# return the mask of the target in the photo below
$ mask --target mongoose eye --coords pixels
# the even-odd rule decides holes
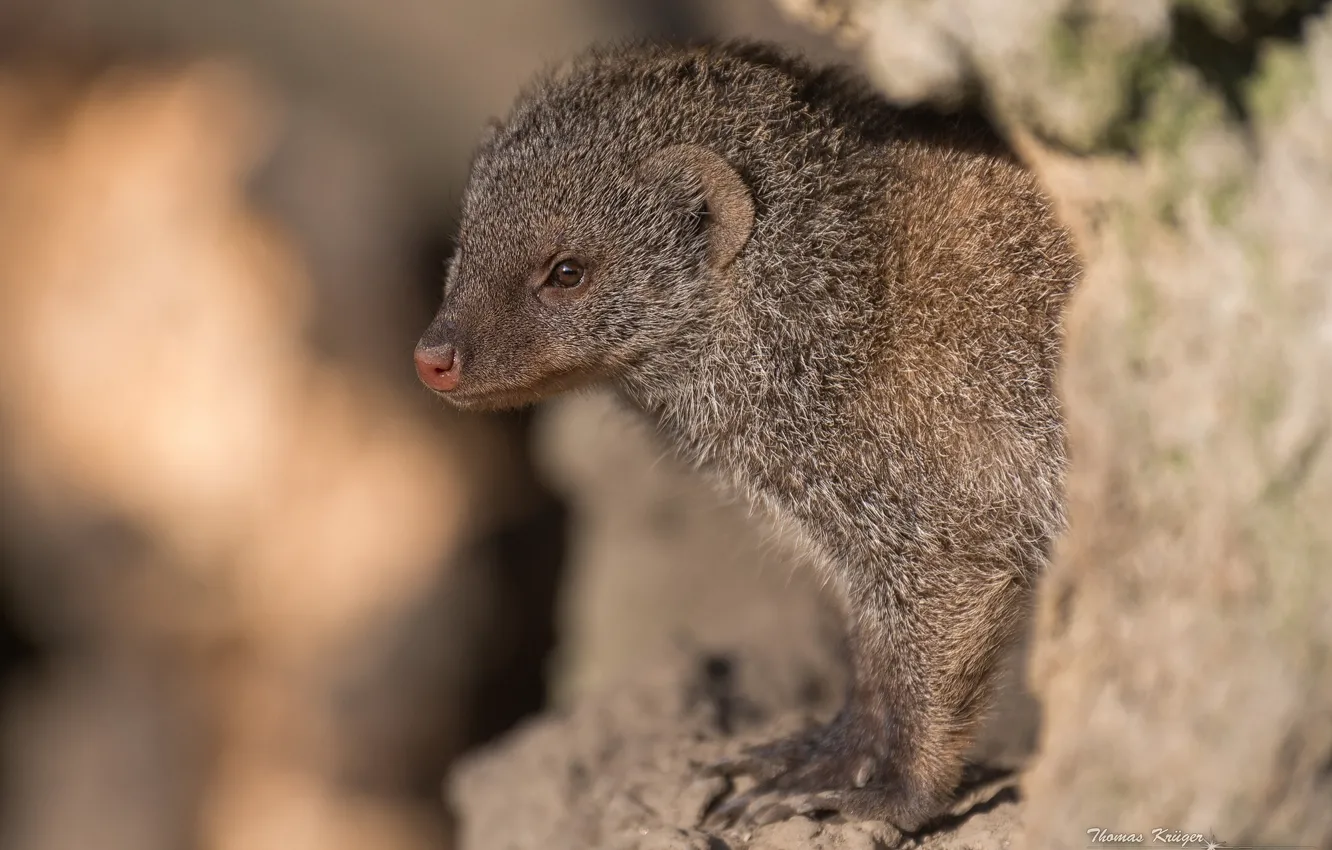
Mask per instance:
[[[563,288],[572,288],[582,283],[585,275],[584,267],[575,260],[565,260],[556,264],[552,269],[548,277],[548,281],[551,285]]]

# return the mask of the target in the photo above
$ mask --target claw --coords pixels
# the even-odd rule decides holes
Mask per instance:
[[[768,783],[733,797],[713,810],[705,821],[720,828],[731,828],[742,825],[755,828],[800,816],[817,817],[842,811],[841,799],[835,791],[815,794],[785,793],[774,790]]]
[[[716,826],[720,828],[728,828],[737,826],[753,804],[763,795],[747,792],[735,796],[715,807],[704,819],[704,823]]]
[[[736,755],[722,759],[713,766],[712,774],[729,776],[744,775],[753,776],[761,781],[791,770],[814,757],[828,732],[828,726],[810,726],[773,741],[746,747]]]
[[[721,776],[730,779],[741,776],[748,776],[761,783],[767,781],[791,770],[794,759],[787,751],[792,746],[783,741],[778,743],[747,748],[737,755],[721,759],[703,767],[701,771],[706,776]]]
[[[755,827],[803,815],[820,818],[833,813],[850,820],[885,820],[904,830],[914,830],[942,808],[942,801],[912,790],[905,777],[897,775],[894,764],[872,735],[850,725],[845,716],[824,727],[810,729],[766,745],[748,748],[734,757],[724,758],[703,768],[705,774],[730,778],[750,776],[756,784],[719,803],[703,820],[724,828]]]
[[[822,792],[816,794],[806,795],[800,799],[795,808],[794,814],[809,816],[815,816],[833,813],[844,813],[842,804],[837,792]]]
[[[784,802],[776,802],[757,809],[749,820],[755,828],[786,820],[801,814],[798,807]]]

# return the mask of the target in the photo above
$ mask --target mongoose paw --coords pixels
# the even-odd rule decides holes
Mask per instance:
[[[806,731],[769,744],[747,749],[739,756],[710,765],[707,772],[732,778],[746,775],[758,781],[753,787],[722,802],[708,815],[708,821],[723,827],[756,827],[798,815],[819,816],[836,813],[849,820],[884,820],[909,833],[917,830],[942,809],[933,798],[913,791],[871,737],[858,735],[842,717],[825,727]]]
[[[823,727],[815,727],[766,744],[747,748],[738,755],[712,763],[702,769],[705,774],[731,778],[747,776],[761,783],[766,782],[786,773],[811,760],[817,752],[819,739],[827,733]]]
[[[841,791],[824,791],[816,793],[782,792],[763,791],[757,787],[749,792],[735,796],[717,808],[708,821],[722,827],[742,827],[755,828],[798,816],[822,818],[835,814],[848,821],[862,821],[877,820],[895,824],[912,822],[901,818],[901,809],[894,804],[885,789],[871,787]],[[906,831],[917,829],[918,825],[900,828]]]

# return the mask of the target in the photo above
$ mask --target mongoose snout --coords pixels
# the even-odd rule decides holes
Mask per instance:
[[[590,382],[605,382],[652,421],[668,444],[776,517],[824,573],[844,604],[853,675],[844,709],[831,721],[714,768],[757,777],[758,786],[720,807],[717,817],[750,817],[756,801],[787,794],[796,812],[834,810],[915,830],[945,809],[962,776],[965,755],[989,700],[996,663],[1024,620],[1032,586],[1063,523],[1064,430],[1054,382],[1062,306],[1082,268],[1040,187],[982,119],[896,108],[844,70],[815,68],[761,44],[674,46],[644,44],[594,51],[536,81],[479,145],[464,196],[458,244],[447,271],[444,302],[416,352],[420,378],[452,403],[474,409],[514,408]]]
[[[419,378],[429,388],[437,392],[446,393],[455,389],[460,381],[462,361],[454,346],[448,343],[443,343],[435,346],[417,346],[414,357],[416,369]]]

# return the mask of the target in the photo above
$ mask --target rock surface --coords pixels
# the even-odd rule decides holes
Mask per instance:
[[[467,762],[456,774],[449,793],[462,818],[461,847],[506,848],[661,850],[883,850],[901,845],[904,837],[889,824],[877,822],[836,823],[795,816],[749,830],[719,829],[705,818],[713,804],[730,790],[728,780],[704,776],[699,768],[797,727],[803,720],[826,716],[840,692],[827,687],[828,677],[793,678],[789,650],[801,642],[793,635],[790,646],[751,647],[731,655],[676,651],[648,657],[639,674],[619,681],[613,690],[590,696],[572,713],[534,721],[496,748]],[[1003,848],[1018,824],[1018,806],[1009,787],[1002,783],[978,788],[938,830],[915,839],[916,846],[931,848]]]

